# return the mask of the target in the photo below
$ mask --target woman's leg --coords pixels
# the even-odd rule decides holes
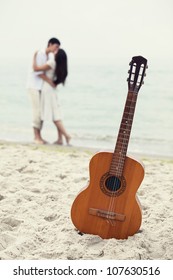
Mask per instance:
[[[63,145],[63,138],[62,137],[63,135],[62,134],[58,127],[56,126],[57,127],[58,138],[57,141],[54,142],[54,144]],[[55,124],[56,125],[56,124]]]
[[[58,140],[56,142],[57,144],[61,144],[63,143],[62,138],[63,134],[66,140],[66,143],[69,144],[71,137],[66,131],[61,120],[58,121],[54,121],[55,126],[57,127],[58,135]]]

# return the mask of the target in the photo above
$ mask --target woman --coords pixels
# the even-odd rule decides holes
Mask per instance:
[[[57,85],[62,83],[64,85],[68,74],[67,67],[67,56],[64,50],[63,49],[59,49],[58,53],[54,55],[53,53],[49,53],[49,56],[47,61],[45,65],[39,66],[36,63],[36,53],[34,57],[33,67],[35,71],[46,71],[45,73],[47,77],[49,82],[44,81],[41,96],[41,120],[44,121],[48,120],[48,121],[52,120],[54,123],[57,129],[58,134],[58,138],[56,142],[53,143],[57,144],[62,145],[63,141],[62,136],[64,136],[66,140],[68,146],[71,138],[69,134],[66,131],[63,125],[62,120],[60,106],[58,102],[57,92],[56,87]]]

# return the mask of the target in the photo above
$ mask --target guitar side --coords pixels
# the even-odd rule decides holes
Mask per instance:
[[[107,152],[101,152],[94,155],[90,162],[90,181],[87,187],[79,193],[73,203],[71,210],[71,218],[74,225],[80,232],[98,235],[104,239],[111,238],[124,239],[136,233],[140,227],[142,219],[141,209],[139,201],[136,195],[137,190],[143,180],[144,174],[144,169],[141,163],[130,157],[126,157],[124,167],[123,175],[125,183],[124,189],[121,193],[121,188],[117,196],[111,196],[103,191],[102,187],[104,174],[108,174],[113,153]]]

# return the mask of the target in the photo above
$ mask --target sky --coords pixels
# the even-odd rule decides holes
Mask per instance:
[[[170,62],[173,58],[173,0],[47,0],[0,0],[0,34],[1,46],[0,57],[28,58],[36,50],[40,48],[45,48],[48,40],[52,37],[57,37],[62,43],[61,47],[64,48],[72,61],[115,61],[118,59],[128,59],[135,55],[142,55],[150,59],[166,59]]]

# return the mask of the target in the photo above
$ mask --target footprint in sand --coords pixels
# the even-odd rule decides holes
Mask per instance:
[[[15,238],[12,236],[8,234],[0,234],[0,251],[4,250],[5,249],[11,244],[15,242]]]
[[[5,197],[2,195],[0,195],[0,201],[4,199]]]
[[[5,218],[2,220],[3,223],[8,225],[12,227],[13,228],[14,228],[20,225],[22,222],[23,221],[19,220],[9,217]]]
[[[33,188],[31,191],[31,192],[36,193],[40,193],[40,189],[36,188]]]
[[[64,174],[60,174],[59,176],[61,180],[62,179],[63,180],[64,179],[68,176]]]
[[[45,216],[44,219],[45,220],[49,222],[51,222],[57,219],[57,215],[56,214],[54,215]]]

